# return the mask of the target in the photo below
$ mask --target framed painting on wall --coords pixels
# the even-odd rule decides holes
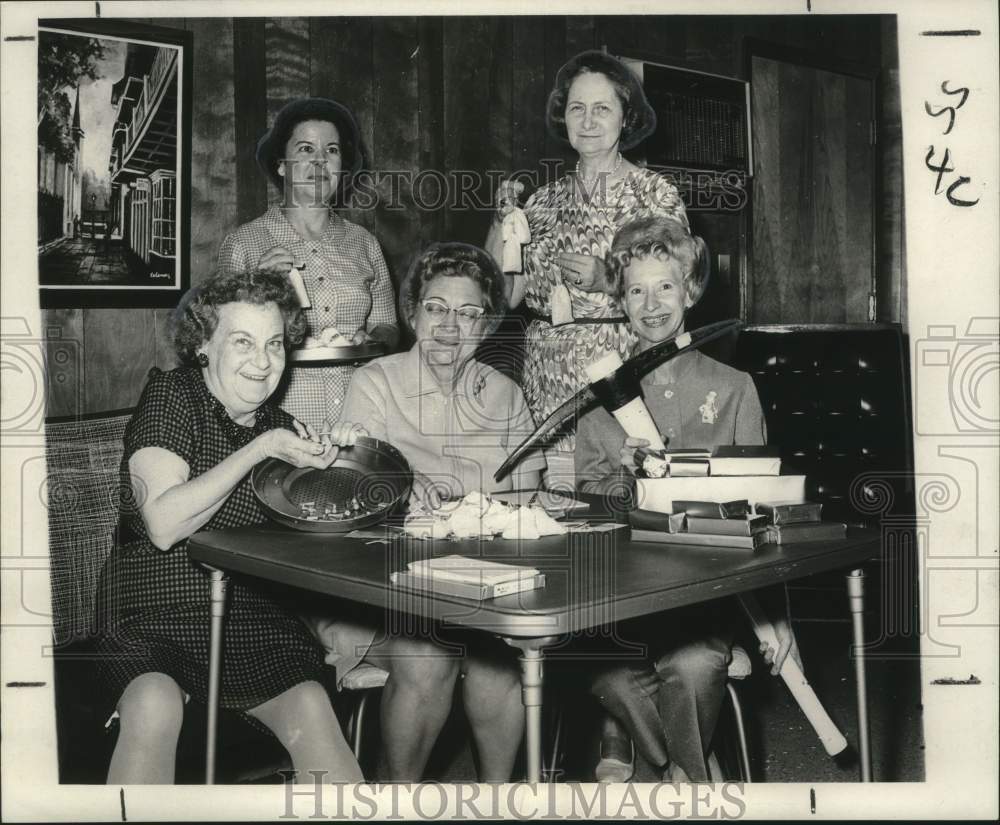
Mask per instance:
[[[184,31],[106,19],[39,20],[38,72],[37,229],[40,302],[43,308],[117,307],[174,307],[189,283],[192,34]]]

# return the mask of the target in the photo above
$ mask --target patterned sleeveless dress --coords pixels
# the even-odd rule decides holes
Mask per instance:
[[[665,177],[646,169],[634,169],[589,201],[578,191],[570,174],[537,190],[523,207],[531,229],[531,241],[525,248],[526,304],[535,315],[551,316],[550,294],[553,287],[564,282],[557,258],[564,251],[605,257],[619,228],[635,219],[654,216],[672,217],[689,226],[684,205],[675,187]],[[615,350],[625,360],[634,348],[635,338],[625,323],[589,324],[568,324],[557,327],[537,318],[528,326],[525,345],[526,355],[522,381],[525,398],[537,424],[586,384],[585,366]],[[623,315],[617,302],[605,293],[587,293],[568,283],[575,318],[614,318]],[[554,445],[554,452],[572,455],[576,438],[569,434]]]

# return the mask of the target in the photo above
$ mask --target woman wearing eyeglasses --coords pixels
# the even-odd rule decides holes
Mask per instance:
[[[442,499],[477,491],[537,488],[545,459],[539,455],[529,456],[501,486],[492,481],[495,470],[534,427],[520,388],[504,375],[472,358],[478,344],[494,330],[506,311],[503,278],[492,258],[483,249],[459,243],[434,244],[417,259],[400,289],[400,310],[417,339],[410,351],[384,357],[362,367],[353,375],[344,406],[345,420],[361,422],[371,436],[388,441],[403,453],[415,475],[412,500],[436,509]],[[382,760],[378,779],[393,781],[420,781],[430,752],[450,712],[456,678],[462,673],[462,695],[478,755],[479,779],[488,782],[508,782],[521,739],[523,719],[518,666],[510,647],[465,636],[444,647],[440,629],[432,636],[383,628],[377,615],[374,621],[312,618],[307,621],[328,651],[326,661],[335,665],[340,679],[362,660],[390,672],[381,703]]]
[[[545,463],[542,454],[531,455],[507,478],[498,484],[492,474],[516,446],[535,429],[520,388],[506,376],[472,358],[478,346],[495,328],[507,310],[503,279],[492,259],[480,248],[460,243],[434,244],[417,260],[400,289],[400,313],[417,338],[411,350],[372,361],[354,375],[345,401],[344,420],[362,422],[372,436],[388,440],[403,453],[415,474],[413,498],[435,509],[443,498],[459,497],[471,491],[493,492],[537,487]]]

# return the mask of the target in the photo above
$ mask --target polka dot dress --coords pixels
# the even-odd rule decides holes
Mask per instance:
[[[183,459],[190,467],[190,478],[198,477],[269,429],[291,426],[288,414],[267,404],[258,410],[254,427],[242,427],[231,420],[220,402],[208,391],[199,369],[181,368],[165,373],[154,370],[127,429],[121,472],[122,501],[118,542],[101,575],[99,615],[109,616],[107,628],[99,643],[101,676],[109,688],[109,713],[130,681],[146,672],[166,672],[195,700],[207,702],[210,613],[208,572],[188,558],[187,539],[162,552],[152,545],[137,507],[128,466],[130,456],[145,447],[162,447]],[[323,679],[323,652],[300,620],[263,593],[235,580],[229,582],[224,640],[224,661],[220,706],[237,710],[251,709],[302,682]],[[266,519],[246,476],[202,530],[214,530],[262,523]]]

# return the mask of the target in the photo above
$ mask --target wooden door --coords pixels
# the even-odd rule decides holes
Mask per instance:
[[[869,321],[869,300],[875,284],[873,222],[875,198],[875,171],[873,123],[874,85],[872,79],[754,53],[750,54],[754,169],[753,194],[753,240],[748,289],[748,317],[752,323],[847,323]]]

